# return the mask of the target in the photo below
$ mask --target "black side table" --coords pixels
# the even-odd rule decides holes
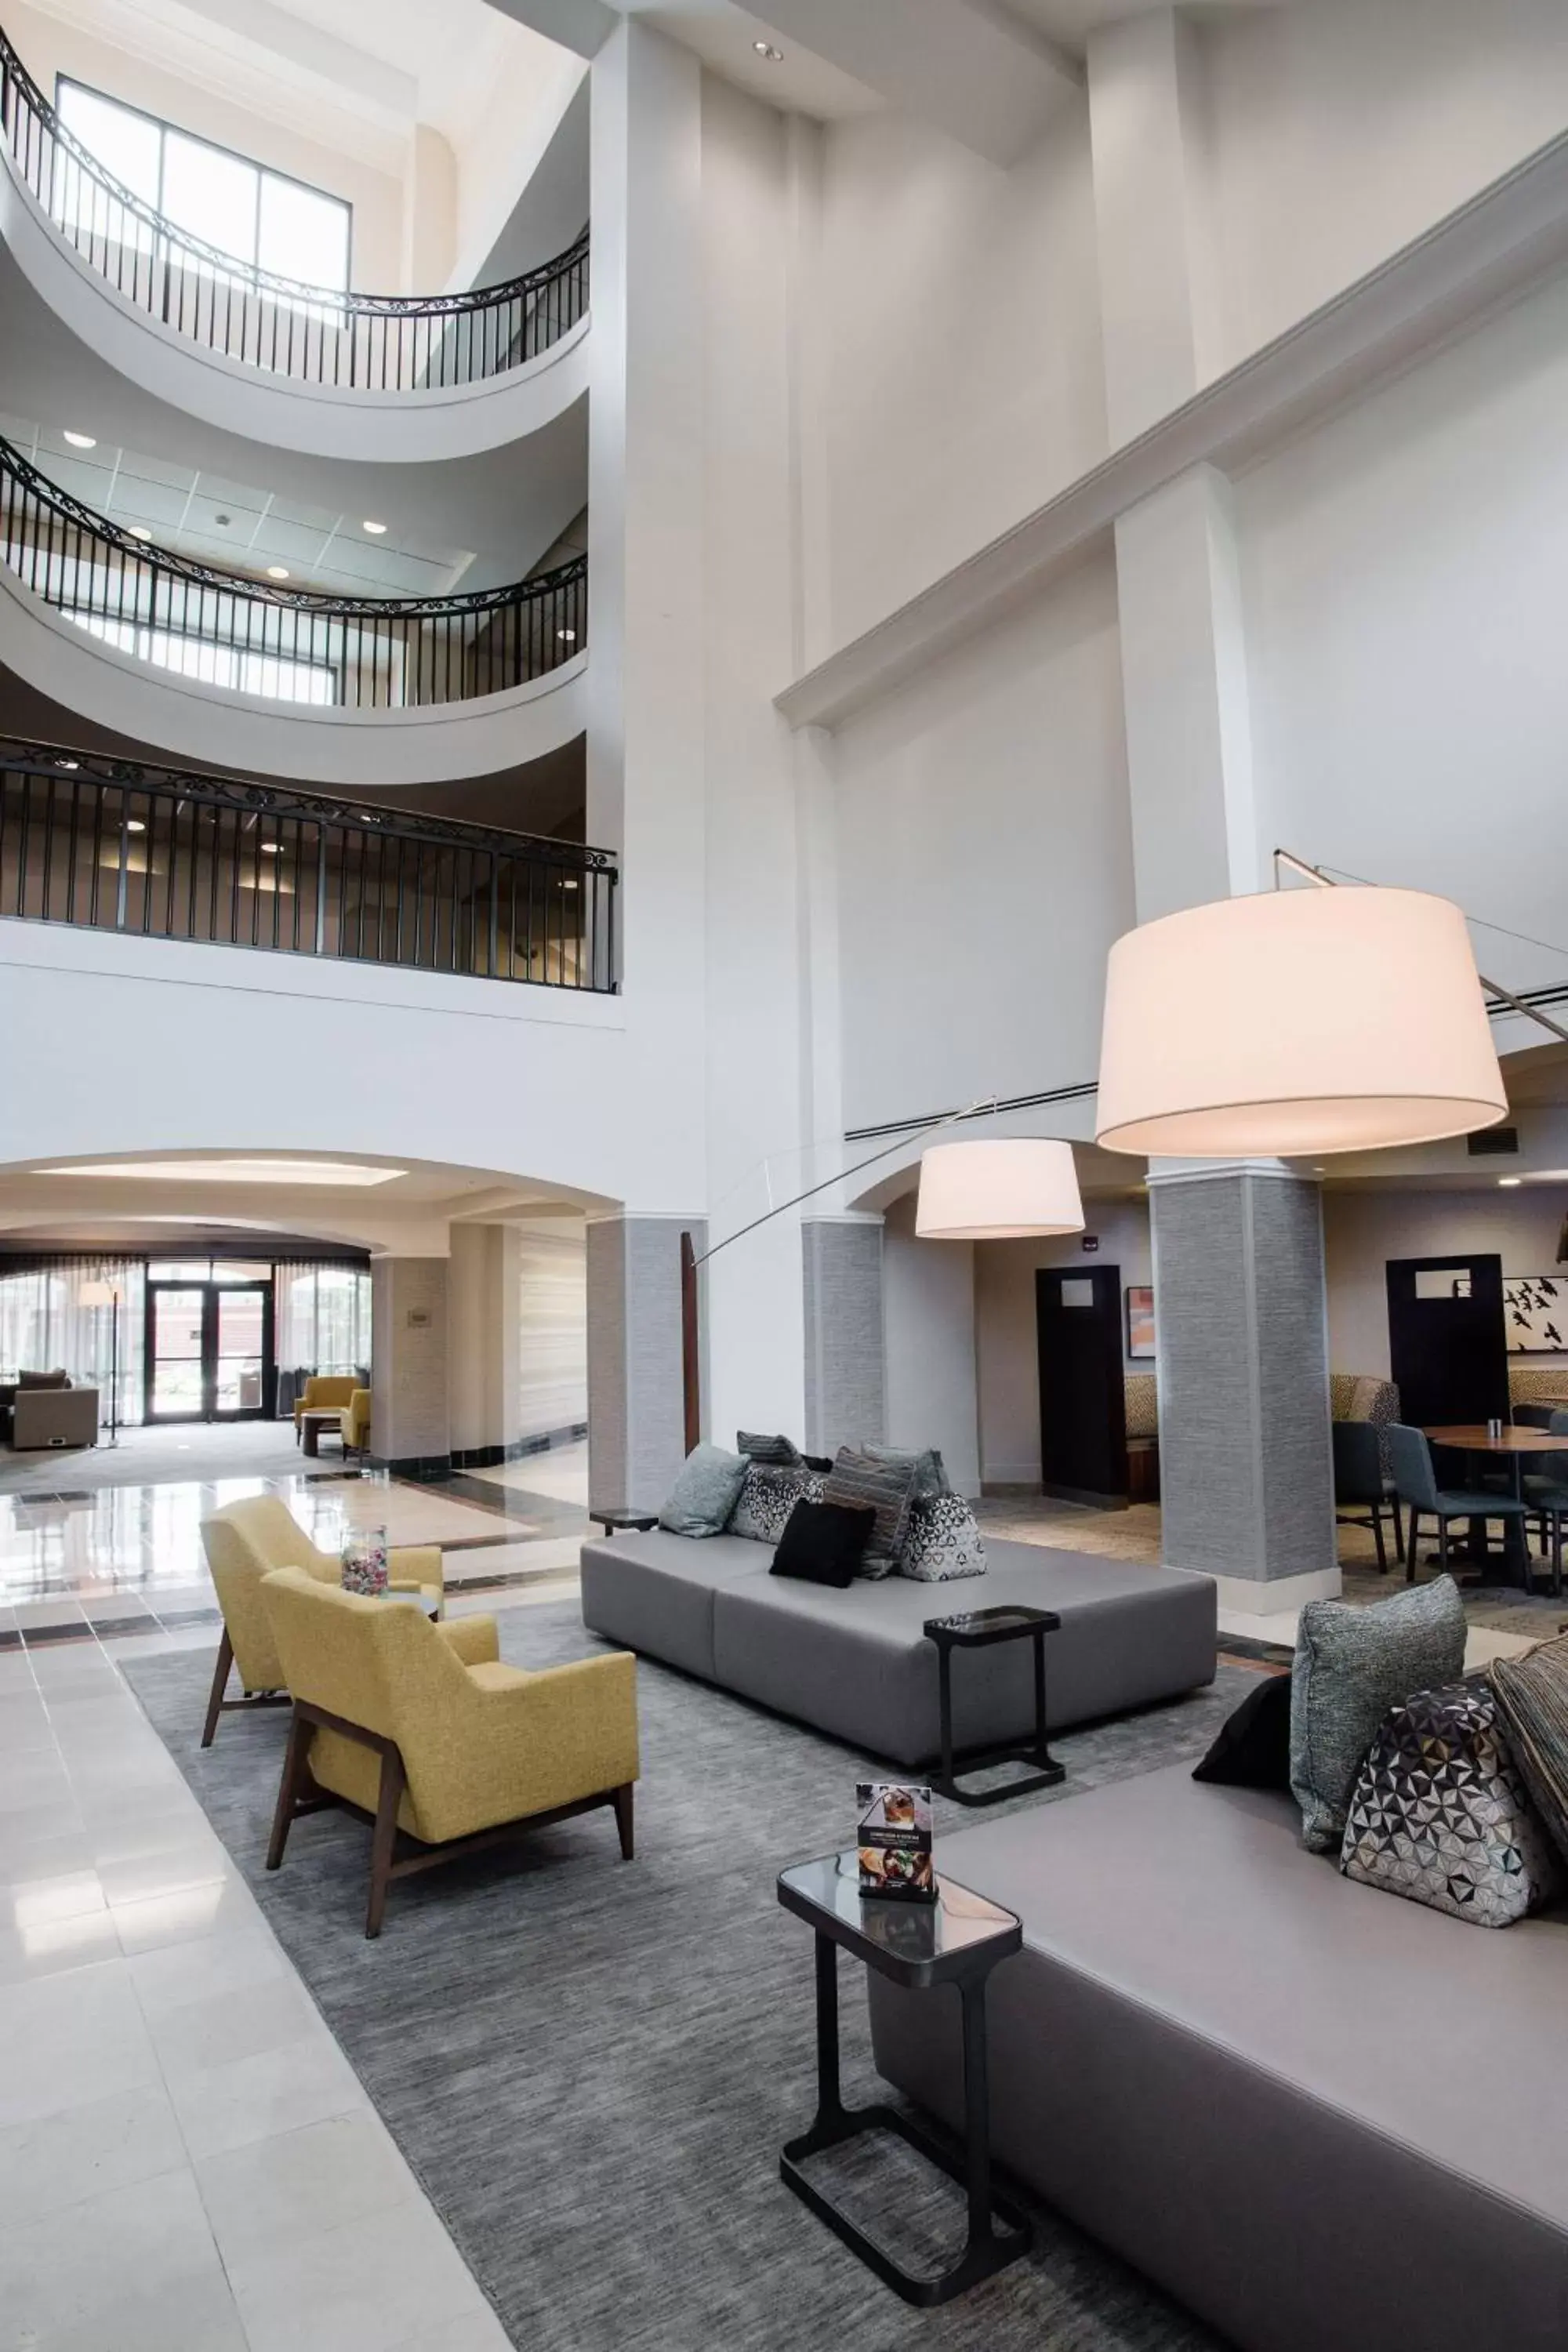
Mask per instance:
[[[1005,1605],[926,1621],[923,1630],[938,1650],[941,1763],[933,1784],[947,1798],[967,1807],[983,1807],[1062,1782],[1066,1769],[1048,1750],[1047,1730],[1045,1636],[1059,1629],[1058,1614],[1021,1605]],[[988,1790],[965,1790],[956,1783],[952,1733],[952,1655],[954,1649],[974,1649],[1022,1638],[1033,1641],[1036,1728],[1033,1748],[1020,1749],[1009,1743],[964,1754],[963,1766],[968,1772],[1005,1761],[1035,1767],[1029,1774]]]
[[[1014,2206],[992,2194],[984,1988],[993,1968],[1022,1947],[1017,1916],[946,1880],[933,1904],[860,1896],[858,1852],[853,1848],[784,1870],[777,1880],[780,1903],[813,1927],[816,1938],[817,2111],[809,2131],[786,2144],[780,2159],[781,2179],[881,2280],[912,2305],[942,2305],[1025,2254],[1032,2242],[1029,2222]],[[897,1983],[915,1990],[956,1983],[962,2002],[965,2121],[963,2152],[956,2157],[921,2126],[882,2103],[847,2110],[841,2100],[838,2041],[837,1946]],[[929,2276],[908,2273],[861,2231],[798,2169],[804,2159],[876,2128],[892,2132],[967,2190],[968,2231],[964,2252],[947,2272]]]
[[[596,1509],[590,1507],[587,1516],[595,1524],[601,1527],[606,1535],[617,1531],[647,1531],[657,1528],[658,1522],[658,1516],[624,1508]]]

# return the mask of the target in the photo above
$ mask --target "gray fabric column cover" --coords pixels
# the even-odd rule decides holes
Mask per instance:
[[[885,1382],[881,1221],[804,1220],[801,1227],[805,1300],[805,1451],[831,1455],[839,1445],[885,1439]]]
[[[1261,1583],[1332,1570],[1335,1563],[1323,1255],[1319,1187],[1288,1173],[1225,1164],[1209,1172],[1152,1177],[1150,1184],[1157,1328],[1163,1556],[1167,1564]]]
[[[373,1260],[373,1392],[371,1447],[374,1458],[407,1474],[439,1474],[450,1468],[448,1400],[448,1262],[447,1258],[385,1257]]]
[[[597,1507],[656,1510],[668,1496],[685,1456],[682,1379],[679,1243],[682,1231],[689,1232],[699,1255],[707,1245],[703,1221],[635,1215],[595,1220],[587,1225],[587,1350],[590,1499]]]

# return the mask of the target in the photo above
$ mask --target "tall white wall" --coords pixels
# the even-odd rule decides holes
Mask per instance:
[[[1097,1064],[1103,960],[1112,940],[1134,919],[1113,567],[1098,557],[1025,608],[846,723],[836,740],[846,1110],[851,1127],[944,1109],[990,1093],[1020,1094],[1091,1079]]]
[[[826,135],[819,320],[825,350],[831,642],[847,642],[1100,459],[1106,447],[1087,104],[1080,99],[1055,114],[1047,131],[1012,171],[1003,171],[936,132],[891,113],[830,124]]]
[[[1293,5],[1224,11],[1204,26],[1218,268],[1224,318],[1220,362],[1231,365],[1380,262],[1568,125],[1568,11],[1547,0],[1296,0]]]
[[[584,1228],[575,1224],[560,1231],[522,1230],[519,1237],[519,1294],[513,1305],[520,1324],[517,1413],[512,1434],[527,1442],[584,1423],[587,1419],[586,1354],[586,1244]]]
[[[1237,494],[1260,852],[1282,843],[1305,857],[1377,880],[1447,892],[1474,915],[1546,941],[1563,941],[1562,876],[1568,853],[1568,801],[1563,789],[1568,698],[1561,623],[1568,598],[1568,546],[1559,524],[1568,493],[1568,281],[1557,281],[1252,472]],[[1479,931],[1480,966],[1514,989],[1562,980],[1563,955]]]

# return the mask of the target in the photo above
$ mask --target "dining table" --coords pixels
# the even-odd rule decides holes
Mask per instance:
[[[1495,1434],[1488,1423],[1425,1426],[1424,1433],[1430,1444],[1507,1463],[1511,1475],[1511,1492],[1516,1500],[1523,1500],[1522,1477],[1526,1458],[1568,1453],[1568,1435],[1556,1435],[1531,1426],[1503,1423]],[[1510,1516],[1504,1523],[1503,1559],[1515,1581],[1529,1591],[1531,1579],[1524,1519]],[[1468,1549],[1456,1548],[1459,1555],[1484,1566],[1487,1557],[1483,1511],[1476,1514],[1482,1526],[1478,1537],[1473,1520]]]

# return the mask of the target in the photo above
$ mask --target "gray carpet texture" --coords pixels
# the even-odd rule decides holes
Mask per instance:
[[[888,1767],[654,1664],[637,1667],[643,1754],[635,1863],[621,1864],[608,1811],[394,1885],[380,1942],[363,1938],[369,1830],[335,1811],[299,1822],[279,1874],[262,1867],[288,1719],[285,1712],[226,1717],[210,1752],[197,1746],[211,1659],[195,1651],[125,1663],[126,1675],[516,2345],[535,2352],[1197,2352],[1216,2338],[1058,2217],[1037,2210],[1033,2254],[953,2305],[915,2314],[871,2276],[779,2182],[777,2150],[811,2120],[815,2077],[811,1937],[777,1905],[773,1883],[783,1864],[852,1843],[857,1779],[886,1777]],[[910,2267],[938,2269],[962,2238],[961,2194],[883,2135],[816,2161],[816,2175]],[[1210,1691],[1057,1741],[1069,1777],[1045,1802],[1200,1754],[1255,1677],[1224,1663]],[[571,1602],[503,1613],[502,1654],[534,1668],[595,1653]],[[840,1967],[846,2093],[853,2104],[886,2094],[873,2072],[858,1969]],[[975,1817],[938,1801],[938,1838]]]

